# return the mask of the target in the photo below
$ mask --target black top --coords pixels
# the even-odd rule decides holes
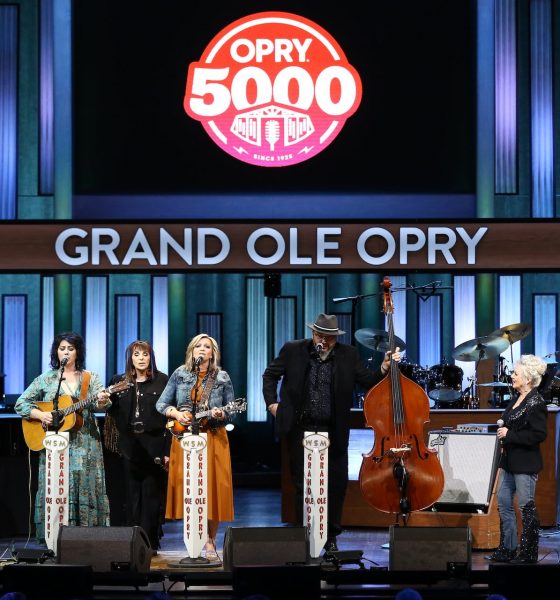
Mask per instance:
[[[515,399],[510,402],[502,415],[504,426],[508,428],[507,436],[502,439],[503,450],[499,466],[510,473],[519,474],[529,474],[541,472],[543,466],[540,445],[547,437],[547,410],[546,403],[536,388],[530,391],[518,407],[514,409]]]
[[[278,435],[287,434],[297,423],[297,416],[300,412],[305,400],[306,384],[311,363],[315,351],[311,339],[304,339],[287,342],[280,351],[278,356],[269,364],[263,375],[263,395],[267,406],[278,402],[277,393],[278,380],[282,379],[280,390],[280,403],[277,410],[275,427]],[[368,389],[372,387],[384,378],[379,368],[375,373],[367,369],[361,362],[357,348],[348,344],[336,343],[332,360],[332,384],[333,412],[331,416],[334,433],[332,441],[340,450],[347,449],[349,437],[351,409],[353,404],[353,391],[356,384]]]
[[[134,459],[135,451],[135,439],[138,435],[134,430],[133,423],[141,424],[135,431],[141,431],[141,435],[150,440],[146,449],[153,458],[161,458],[166,452],[166,443],[165,439],[166,425],[166,418],[156,410],[155,405],[166,385],[168,377],[165,373],[157,372],[153,378],[144,382],[140,382],[124,391],[111,394],[112,405],[107,412],[113,416],[119,435],[119,449],[125,458]],[[123,374],[113,376],[110,385],[125,379]],[[139,415],[136,419],[136,412],[137,390],[138,390],[138,409]]]

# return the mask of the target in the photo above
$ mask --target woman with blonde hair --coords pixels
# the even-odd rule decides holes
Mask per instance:
[[[497,490],[500,519],[500,543],[498,549],[491,555],[485,558],[494,562],[506,562],[514,564],[536,563],[538,559],[539,520],[534,499],[538,474],[544,467],[539,445],[547,438],[547,410],[546,403],[537,389],[546,370],[546,363],[540,358],[533,355],[524,355],[515,363],[512,375],[512,386],[517,393],[505,409],[500,419],[497,434],[501,448]],[[514,506],[514,497],[516,495],[521,513],[522,529],[519,550],[517,548],[518,543],[517,522]]]
[[[219,367],[220,353],[216,340],[207,334],[203,333],[194,337],[187,346],[185,364],[178,367],[172,375],[156,406],[160,413],[186,427],[192,424],[192,416],[195,411],[210,410],[211,414],[204,429],[208,435],[208,469],[207,478],[208,538],[202,554],[209,560],[219,559],[216,549],[216,536],[220,522],[234,520],[233,491],[231,462],[228,437],[224,425],[229,422],[230,416],[224,407],[235,399],[233,387],[228,373]],[[183,518],[184,497],[183,492],[183,452],[176,438],[171,446],[166,513],[166,518],[179,519]]]

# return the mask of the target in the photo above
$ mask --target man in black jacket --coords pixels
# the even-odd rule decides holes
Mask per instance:
[[[336,316],[321,313],[313,324],[306,324],[313,332],[312,338],[287,342],[263,373],[263,392],[268,411],[276,418],[276,431],[279,436],[286,435],[289,451],[291,476],[296,492],[296,518],[298,523],[303,523],[303,466],[304,449],[302,445],[303,431],[326,431],[329,435],[328,530],[325,551],[337,551],[336,536],[341,533],[342,510],[348,479],[348,449],[353,392],[356,384],[368,389],[379,383],[388,372],[391,360],[401,360],[398,350],[391,356],[387,353],[380,368],[375,373],[365,368],[359,358],[358,350],[353,346],[336,342],[338,337],[346,332],[339,330]],[[277,384],[282,377],[279,402],[277,398]]]

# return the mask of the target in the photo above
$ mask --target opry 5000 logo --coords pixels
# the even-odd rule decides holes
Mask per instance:
[[[190,117],[201,122],[208,134],[220,148],[236,158],[253,165],[276,167],[297,164],[317,155],[334,140],[346,122],[359,106],[362,94],[361,80],[357,72],[348,62],[343,51],[330,34],[313,22],[297,15],[280,12],[263,12],[245,17],[230,24],[211,41],[199,61],[190,64],[183,107]]]

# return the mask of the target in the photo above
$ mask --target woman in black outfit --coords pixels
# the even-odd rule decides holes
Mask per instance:
[[[111,395],[112,407],[107,411],[114,419],[118,434],[118,448],[123,458],[125,478],[127,526],[140,525],[148,535],[154,555],[159,545],[159,535],[167,481],[167,474],[164,468],[168,454],[169,441],[166,432],[166,419],[154,408],[167,382],[169,376],[158,371],[152,347],[149,342],[136,340],[127,347],[125,373],[113,377],[111,384],[126,379],[131,385],[128,390]]]
[[[547,437],[547,410],[546,403],[537,389],[546,370],[546,363],[541,359],[533,355],[523,355],[515,364],[512,376],[512,386],[519,395],[509,403],[501,417],[503,425],[496,430],[502,450],[499,466],[498,501],[501,535],[499,548],[487,558],[494,562],[508,562],[513,564],[536,563],[538,559],[539,521],[534,499],[538,475],[543,466],[540,445]],[[522,518],[522,530],[519,551],[517,551],[518,534],[514,503],[516,494]]]

